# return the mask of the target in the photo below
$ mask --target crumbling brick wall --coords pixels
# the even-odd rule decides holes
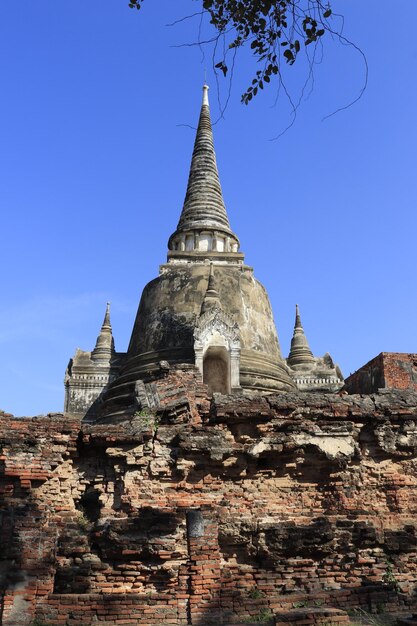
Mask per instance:
[[[204,387],[188,375],[173,373],[151,384],[160,401],[151,412],[128,416],[117,424],[88,424],[58,415],[28,419],[1,416],[0,494],[3,498],[1,539],[2,619],[4,626],[27,626],[35,616],[50,626],[92,624],[203,624],[210,618],[224,624],[234,619],[258,619],[292,608],[319,605],[343,608],[361,606],[371,610],[410,610],[415,601],[417,578],[417,471],[417,394],[407,391],[361,397],[352,395],[290,394],[253,398],[217,396],[210,402]]]
[[[417,391],[417,354],[413,353],[389,353],[383,352],[345,379],[345,389],[352,394],[370,394],[378,392],[379,389],[393,389]]]

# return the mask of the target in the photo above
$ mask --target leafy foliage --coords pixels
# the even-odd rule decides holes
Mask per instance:
[[[249,598],[254,599],[259,599],[265,597],[265,593],[257,588],[256,587],[252,589],[251,589],[248,594]]]
[[[139,418],[143,428],[152,430],[155,436],[156,435],[159,427],[160,421],[160,417],[156,416],[149,412],[149,410],[145,408],[140,410],[135,413],[135,417]]]
[[[394,573],[393,564],[389,561],[387,559],[386,564],[386,568],[385,572],[383,576],[383,582],[388,585],[392,586],[396,591],[400,591],[400,586],[398,581]]]
[[[251,83],[241,98],[242,102],[247,104],[277,76],[281,74],[283,65],[293,66],[300,52],[312,43],[317,44],[327,32],[333,32],[330,22],[332,11],[329,3],[322,0],[201,0],[203,12],[209,15],[210,22],[217,31],[216,42],[221,36],[223,40],[223,51],[220,59],[216,59],[215,66],[225,77],[230,70],[230,52],[235,52],[244,46],[249,46],[254,57],[263,67],[256,72]],[[129,7],[140,9],[144,0],[130,0]]]

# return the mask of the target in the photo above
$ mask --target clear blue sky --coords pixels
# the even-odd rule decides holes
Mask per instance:
[[[104,314],[106,300],[111,300],[116,349],[126,349],[142,289],[166,259],[166,244],[177,223],[185,191],[194,133],[188,126],[197,124],[205,66],[214,120],[219,110],[209,51],[204,60],[198,47],[172,47],[197,40],[198,20],[190,20],[169,28],[166,24],[199,8],[193,0],[147,0],[141,13],[128,9],[127,0],[109,1],[90,0],[23,2],[3,0],[0,6],[0,120],[1,298],[0,315],[0,407],[21,416],[63,409],[65,366],[77,347],[92,349]],[[289,103],[271,87],[248,107],[239,104],[239,97],[254,67],[248,55],[239,59],[226,116],[215,125],[215,143],[224,195],[232,227],[239,236],[248,262],[269,291],[284,356],[288,353],[297,301],[312,350],[317,356],[329,351],[347,375],[381,351],[417,352],[416,228],[417,64],[417,1],[400,0],[395,15],[388,0],[339,0],[333,4],[346,17],[346,34],[364,50],[369,64],[369,85],[359,104],[323,122],[322,118],[358,95],[365,74],[361,58],[352,49],[328,40],[322,63],[315,69],[315,89],[300,109],[295,125],[277,141],[269,141],[291,122]],[[289,90],[296,96],[305,68],[296,64],[287,77]],[[227,94],[226,84],[220,80],[223,102]]]

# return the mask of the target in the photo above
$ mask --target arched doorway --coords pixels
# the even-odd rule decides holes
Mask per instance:
[[[231,392],[230,379],[230,358],[229,353],[225,347],[221,346],[210,346],[206,351],[203,358],[203,382],[208,385],[210,393],[216,392],[224,394],[228,394]]]

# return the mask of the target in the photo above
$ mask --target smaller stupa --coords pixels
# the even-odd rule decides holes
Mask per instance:
[[[85,415],[96,400],[115,378],[119,370],[121,354],[116,354],[110,318],[110,303],[107,303],[104,320],[93,351],[85,351],[77,348],[74,356],[69,360],[64,379],[65,391],[64,412],[73,414]]]
[[[339,390],[343,387],[344,381],[342,373],[338,365],[334,364],[333,360],[328,352],[322,357],[314,357],[305,334],[302,324],[298,305],[296,305],[296,312],[294,329],[289,356],[286,360],[288,366],[292,377],[299,390],[308,391],[325,391],[334,392]]]

